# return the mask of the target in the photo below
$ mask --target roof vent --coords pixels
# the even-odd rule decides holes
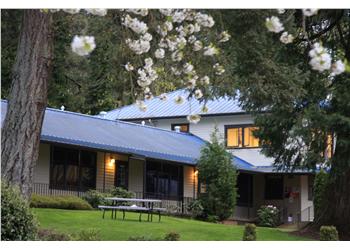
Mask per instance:
[[[99,114],[100,117],[105,118],[105,117],[107,114],[107,112],[105,111],[101,111]]]
[[[65,110],[65,106],[62,105],[60,108],[61,111],[64,111]]]
[[[174,128],[176,132],[180,132],[180,126],[175,126]]]
[[[145,121],[142,121],[141,124],[143,127],[145,125]]]

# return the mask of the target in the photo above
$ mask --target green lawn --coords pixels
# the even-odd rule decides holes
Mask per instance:
[[[110,219],[110,212],[106,213],[105,219],[102,219],[102,213],[98,211],[68,210],[54,209],[33,209],[38,218],[41,228],[49,229],[53,229],[59,232],[76,233],[84,229],[94,229],[98,230],[102,240],[127,240],[131,236],[142,236],[163,238],[165,234],[171,231],[177,231],[181,236],[181,240],[241,240],[243,232],[243,226],[227,225],[203,222],[195,220],[183,219],[173,217],[163,216],[160,224],[155,216],[153,222],[142,221],[138,222],[138,214],[134,213],[127,213],[125,221],[121,220],[121,213],[118,214],[117,220]],[[264,228],[258,227],[257,232],[258,240],[307,240],[307,239],[291,235],[278,229]],[[146,215],[143,215],[143,219],[146,220]]]

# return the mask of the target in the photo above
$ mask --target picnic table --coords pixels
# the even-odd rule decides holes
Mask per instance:
[[[166,210],[165,208],[157,207],[155,207],[155,204],[161,204],[162,200],[150,199],[125,198],[115,197],[106,197],[105,199],[112,202],[112,205],[102,205],[98,206],[103,212],[102,218],[106,217],[105,216],[105,211],[110,209],[112,213],[110,217],[116,219],[117,210],[119,210],[123,212],[123,221],[125,218],[125,211],[133,211],[138,212],[140,213],[139,217],[139,221],[141,221],[141,219],[142,213],[146,213],[148,214],[147,221],[153,221],[153,213],[157,213],[159,218],[158,220],[160,223],[161,217],[161,212],[165,212]],[[123,204],[126,202],[130,202],[141,203],[142,205],[143,206],[139,206],[135,204],[131,205],[127,205]]]

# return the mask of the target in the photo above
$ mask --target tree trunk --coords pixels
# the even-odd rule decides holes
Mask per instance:
[[[1,148],[1,157],[2,177],[11,183],[18,186],[23,196],[28,199],[31,194],[34,167],[37,163],[39,153],[40,137],[42,124],[47,103],[47,95],[48,81],[51,71],[51,65],[53,50],[53,38],[51,30],[52,26],[52,16],[48,13],[43,13],[39,10],[24,10],[21,31],[13,73],[13,77],[11,89],[9,97],[7,112],[2,129]]]

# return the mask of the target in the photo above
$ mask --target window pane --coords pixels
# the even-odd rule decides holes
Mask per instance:
[[[50,185],[54,188],[57,187],[63,187],[65,183],[64,172],[64,165],[62,164],[54,164],[52,168],[51,175]]]
[[[267,175],[265,179],[265,199],[270,200],[276,200],[283,199],[283,176],[279,175]]]
[[[115,185],[119,187],[128,188],[128,167],[127,162],[117,162],[116,180],[116,181]]]
[[[259,139],[257,138],[253,135],[253,131],[257,130],[259,128],[255,127],[247,127],[245,128],[244,129],[244,146],[247,147],[258,147],[259,145]]]
[[[94,168],[86,167],[82,167],[81,170],[81,188],[84,190],[92,189],[95,188],[96,184],[95,186],[96,181],[95,180],[96,171]]]
[[[227,146],[230,147],[242,147],[242,128],[228,128],[227,131]]]
[[[96,163],[96,153],[94,152],[86,151],[82,150],[80,156],[80,166],[89,167],[95,167]]]
[[[79,177],[79,169],[78,165],[67,165],[66,170],[66,184],[68,188],[74,188],[79,186],[79,181],[78,183]]]
[[[171,126],[172,130],[175,130],[175,127],[178,127],[176,126],[180,127],[180,132],[183,132],[188,133],[189,131],[189,124],[172,124]]]
[[[330,159],[332,157],[333,151],[333,139],[332,135],[328,135],[327,137],[326,148],[326,155],[327,159]]]

